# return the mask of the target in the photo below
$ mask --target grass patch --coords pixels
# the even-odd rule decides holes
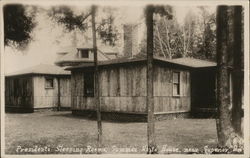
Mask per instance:
[[[5,123],[5,150],[6,154],[65,154],[96,153],[97,131],[97,124],[95,120],[89,120],[85,118],[73,116],[71,113],[66,111],[60,112],[46,111],[48,112],[39,112],[28,114],[6,114]],[[201,151],[206,146],[216,147],[217,143],[215,120],[211,119],[175,119],[156,122],[155,126],[156,136],[156,142],[161,153],[169,153],[163,149],[166,148],[169,150],[180,149],[182,154],[185,148],[193,149],[197,148]],[[147,123],[141,123],[111,122],[103,121],[103,153],[146,153],[145,149],[145,145],[147,145]]]

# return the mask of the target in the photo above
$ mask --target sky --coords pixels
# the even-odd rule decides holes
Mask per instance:
[[[39,11],[36,17],[37,25],[33,31],[32,35],[33,39],[26,50],[22,52],[18,50],[14,49],[10,47],[5,47],[4,62],[5,74],[11,73],[29,67],[40,64],[40,63],[47,64],[54,64],[56,57],[56,52],[62,48],[62,47],[66,47],[72,44],[71,39],[72,41],[73,34],[64,32],[62,27],[53,22],[47,17],[46,12],[47,7],[40,11]],[[141,18],[143,15],[143,8],[138,6],[130,7],[124,7],[120,6],[115,12],[117,25],[120,24],[120,28],[123,23],[131,23],[141,21],[145,21]],[[196,7],[183,7],[179,6],[175,8],[177,20],[181,25],[187,12],[191,11],[197,14],[198,12]],[[140,32],[139,39],[143,36],[145,31],[141,29]],[[79,7],[74,9],[79,12],[83,8],[79,8]],[[82,34],[78,34],[78,38],[80,38]],[[80,43],[84,43],[84,40],[78,42]],[[215,8],[211,8],[211,11],[214,11]],[[99,15],[103,15],[100,10]],[[118,46],[122,47],[122,42],[121,44]],[[121,51],[122,49],[118,49]]]

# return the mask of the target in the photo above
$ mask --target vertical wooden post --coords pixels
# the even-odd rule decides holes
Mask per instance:
[[[95,20],[96,6],[93,5],[91,9],[92,11],[92,29],[93,43],[94,61],[95,72],[94,73],[94,92],[96,108],[97,116],[97,125],[98,131],[97,154],[100,154],[99,149],[102,145],[102,132],[101,115],[101,110],[99,98],[99,86],[98,65],[97,48],[96,37],[96,33]]]
[[[153,17],[154,7],[152,6],[147,6],[146,11],[146,16],[147,36],[147,101],[146,99],[147,106],[147,127],[148,147],[148,154],[154,154],[158,152],[158,150],[155,141],[155,135],[154,110],[154,106],[153,87]]]
[[[60,89],[60,79],[61,78],[57,77],[58,87],[58,104],[57,111],[60,111],[61,109],[61,105],[60,98],[61,94]]]

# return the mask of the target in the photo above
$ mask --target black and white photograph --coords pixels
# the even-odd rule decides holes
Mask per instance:
[[[70,1],[64,0],[44,1],[32,0],[12,1],[4,0],[0,2],[1,10],[1,144],[1,156],[5,157],[20,156],[80,156],[122,156],[126,157],[156,155],[166,157],[176,156],[183,157],[192,155],[198,157],[210,156],[249,157],[249,35],[249,2],[245,0],[233,1],[193,1],[189,0],[175,1],[158,1],[102,0],[90,1],[81,0]]]

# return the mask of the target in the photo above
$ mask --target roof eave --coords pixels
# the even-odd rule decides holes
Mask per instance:
[[[12,77],[27,76],[42,75],[50,75],[53,76],[51,75],[56,76],[70,76],[71,74],[70,73],[64,74],[58,74],[44,73],[37,73],[31,72],[33,73],[29,73],[17,74],[9,75],[5,75],[5,77]]]

